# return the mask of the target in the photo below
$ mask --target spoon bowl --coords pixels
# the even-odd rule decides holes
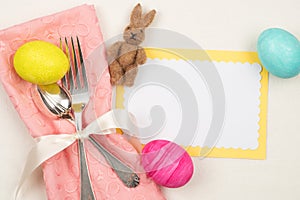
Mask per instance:
[[[72,102],[71,97],[68,91],[64,88],[57,84],[53,84],[49,85],[37,86],[37,89],[40,96],[43,102],[52,114],[61,118],[66,119],[73,119],[72,108],[71,110]]]

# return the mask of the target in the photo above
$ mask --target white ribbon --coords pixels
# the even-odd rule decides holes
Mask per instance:
[[[17,187],[15,195],[16,200],[22,187],[25,181],[42,163],[71,145],[78,139],[85,138],[92,134],[105,135],[113,132],[108,130],[119,128],[126,132],[133,134],[137,133],[137,127],[132,123],[131,118],[128,112],[124,110],[119,109],[115,109],[108,112],[104,114],[88,125],[84,130],[79,133],[68,134],[64,134],[48,135],[35,138],[36,144],[32,148],[29,153],[27,159],[21,178]]]

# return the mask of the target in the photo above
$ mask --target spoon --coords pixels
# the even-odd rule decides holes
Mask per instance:
[[[74,121],[74,118],[71,105],[72,105],[71,97],[69,93],[65,88],[55,84],[51,85],[45,86],[37,86],[37,89],[40,96],[44,103],[51,113],[61,118],[70,120]],[[139,185],[139,181],[140,179],[137,174],[133,172],[133,170],[123,163],[118,158],[113,155],[105,148],[101,145],[91,136],[87,137],[91,143],[96,147],[113,169],[124,184],[129,188],[133,188]]]
[[[37,89],[40,96],[42,100],[51,113],[61,118],[65,119],[69,119],[73,120],[74,118],[73,114],[71,112],[72,108],[71,107],[72,103],[71,102],[71,97],[68,91],[62,87],[56,84],[50,84],[52,85],[38,86],[37,85]]]

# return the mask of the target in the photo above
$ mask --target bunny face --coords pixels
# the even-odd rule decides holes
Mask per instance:
[[[138,45],[144,41],[145,37],[145,29],[143,28],[136,28],[129,25],[129,26],[126,27],[123,34],[123,37],[126,42],[133,45]]]
[[[145,37],[145,28],[148,27],[153,20],[156,12],[157,11],[153,10],[144,15],[142,15],[142,9],[140,4],[137,4],[133,10],[131,14],[130,23],[125,29],[123,35],[124,40],[128,43],[134,45],[138,45],[144,41]]]

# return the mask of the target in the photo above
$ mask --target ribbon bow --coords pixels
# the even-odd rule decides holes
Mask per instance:
[[[88,125],[83,131],[70,134],[62,134],[48,135],[35,138],[36,144],[32,148],[29,153],[27,159],[21,178],[17,187],[15,195],[16,200],[25,181],[42,163],[63,150],[73,144],[76,140],[81,139],[87,138],[91,134],[95,134],[102,135],[111,134],[113,129],[119,128],[126,132],[133,133],[137,133],[137,127],[131,122],[131,118],[128,112],[124,110],[118,109],[113,109],[99,117]]]

